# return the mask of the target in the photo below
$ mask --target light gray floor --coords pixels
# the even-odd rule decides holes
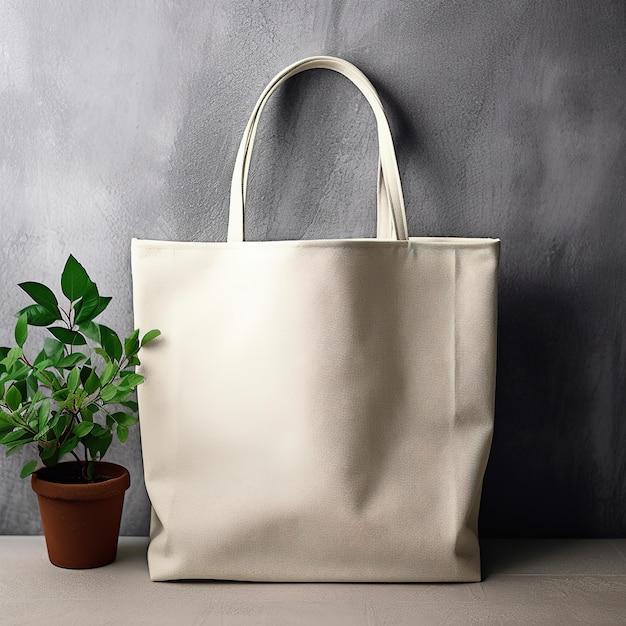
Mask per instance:
[[[13,626],[34,624],[147,625],[284,625],[365,626],[437,624],[540,624],[548,626],[563,624],[626,624],[626,540],[483,540],[484,582],[469,584],[407,584],[403,585],[355,584],[264,584],[215,582],[150,583],[145,557],[147,538],[121,537],[117,562],[104,568],[80,571],[58,569],[48,563],[43,537],[0,536],[0,623]]]

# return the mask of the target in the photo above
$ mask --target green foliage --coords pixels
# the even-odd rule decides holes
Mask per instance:
[[[27,315],[28,324],[34,326],[46,326],[58,320],[62,320],[60,314],[54,312],[44,306],[37,304],[30,305],[22,309],[19,313],[23,313]]]
[[[160,330],[156,329],[147,332],[144,336],[141,341],[141,346],[143,347],[144,346],[151,341],[156,338],[161,334]]]
[[[61,278],[61,286],[63,294],[73,303],[87,294],[93,284],[82,265],[70,254],[63,271]]]
[[[31,460],[25,464],[20,473],[20,477],[23,478],[27,477],[35,471],[37,465],[37,461],[35,460]]]
[[[138,328],[122,341],[114,330],[95,321],[112,300],[102,296],[82,265],[70,254],[61,276],[61,290],[68,302],[63,307],[50,287],[36,282],[25,282],[18,285],[35,302],[18,311],[14,334],[16,346],[0,348],[0,444],[7,448],[7,455],[12,454],[27,444],[35,444],[40,461],[47,467],[55,466],[67,453],[84,462],[83,474],[86,481],[95,479],[94,463],[105,455],[115,436],[123,443],[127,440],[130,426],[137,423],[137,403],[129,398],[144,379],[133,370],[140,363],[138,355],[141,349],[160,335],[160,331],[153,329],[141,336]],[[47,327],[52,337],[46,337],[31,363],[24,348],[29,342],[28,326]],[[19,475],[24,478],[35,471],[38,462],[34,459],[27,462]],[[82,458],[77,454],[82,449]]]
[[[28,335],[27,317],[27,313],[22,313],[19,317],[15,329],[15,341],[21,349],[23,347]]]
[[[72,329],[60,327],[50,327],[48,330],[60,341],[64,344],[73,346],[80,345],[86,345],[86,340],[84,336]]]

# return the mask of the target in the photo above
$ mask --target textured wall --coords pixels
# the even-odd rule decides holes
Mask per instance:
[[[217,0],[210,2],[0,1],[0,345],[11,340],[14,313],[27,298],[14,285],[23,280],[55,281],[69,252],[81,260],[105,293],[115,296],[105,321],[121,330],[131,329],[130,237],[190,240],[225,239],[227,196],[236,147],[253,103],[266,82],[282,67],[308,54],[335,54],[357,63],[380,89],[393,124],[412,235],[497,236],[502,239],[501,289],[496,433],[484,491],[481,524],[485,535],[623,535],[626,531],[626,433],[624,389],[626,307],[625,106],[626,22],[624,0],[459,0],[333,1]],[[313,72],[296,78],[276,96],[267,111],[253,161],[248,232],[252,239],[370,236],[374,233],[374,178],[376,147],[372,116],[348,82],[333,73]],[[0,458],[0,533],[39,533],[40,523],[30,485],[16,477],[25,457]],[[148,503],[141,480],[139,433],[136,429],[125,447],[115,447],[109,457],[130,467],[134,483],[126,503],[122,533],[143,534],[148,530]]]

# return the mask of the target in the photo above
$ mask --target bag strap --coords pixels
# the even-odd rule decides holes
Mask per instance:
[[[338,72],[350,80],[363,94],[373,110],[377,124],[379,148],[379,158],[377,192],[377,238],[385,239],[408,240],[408,233],[403,195],[392,136],[379,96],[371,83],[361,71],[349,62],[335,57],[325,56],[317,56],[304,59],[289,66],[275,76],[262,93],[255,106],[247,125],[236,157],[231,188],[228,235],[228,241],[244,241],[244,210],[246,199],[247,181],[254,141],[261,114],[269,98],[282,83],[298,73],[311,69],[328,69]]]

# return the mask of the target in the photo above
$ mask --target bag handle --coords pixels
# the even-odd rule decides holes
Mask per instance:
[[[382,239],[408,240],[408,233],[403,195],[392,136],[379,96],[371,83],[361,71],[349,62],[335,57],[325,56],[317,56],[304,59],[289,66],[275,76],[262,93],[255,106],[247,125],[236,157],[231,188],[228,235],[228,241],[244,241],[244,209],[246,200],[247,180],[254,141],[261,114],[269,98],[282,83],[298,73],[311,69],[328,69],[338,72],[350,80],[363,94],[373,110],[377,124],[379,151],[377,194],[377,238]]]

